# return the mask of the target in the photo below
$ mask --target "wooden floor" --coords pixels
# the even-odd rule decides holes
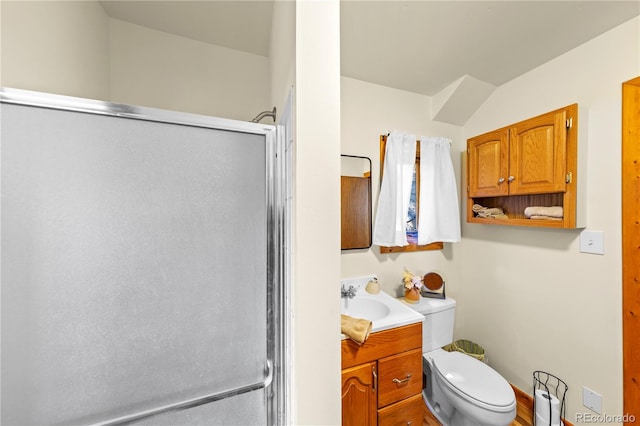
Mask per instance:
[[[516,418],[511,424],[511,426],[532,426],[532,420],[531,409],[523,405],[518,401]],[[441,424],[433,415],[429,410],[425,404],[423,404],[423,426],[441,426]]]

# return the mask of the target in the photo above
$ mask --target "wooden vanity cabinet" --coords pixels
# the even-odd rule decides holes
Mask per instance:
[[[422,425],[422,323],[417,323],[371,334],[365,343],[360,346],[348,339],[342,341],[342,425]]]
[[[467,222],[506,225],[570,228],[582,227],[583,216],[577,212],[578,204],[578,105],[574,104],[527,120],[468,139],[467,144]],[[564,215],[563,220],[533,220],[525,218],[524,209],[531,206],[563,206]],[[475,217],[472,208],[475,203],[487,207],[500,207],[510,219],[504,220]],[[583,176],[585,170],[579,170]]]

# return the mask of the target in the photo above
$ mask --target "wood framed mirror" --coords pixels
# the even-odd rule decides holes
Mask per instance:
[[[341,155],[341,250],[368,249],[372,244],[372,218],[371,173],[371,158],[349,155]]]

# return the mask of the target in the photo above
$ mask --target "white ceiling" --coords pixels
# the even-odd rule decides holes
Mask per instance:
[[[432,96],[465,74],[497,87],[640,14],[640,0],[571,1],[400,1],[396,0],[378,1],[341,0],[341,61],[342,75],[387,86]],[[102,0],[101,4],[109,16],[158,30],[258,55],[268,56],[273,0],[251,1],[114,1]]]

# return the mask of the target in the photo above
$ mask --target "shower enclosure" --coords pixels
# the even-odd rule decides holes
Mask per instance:
[[[0,90],[1,183],[1,423],[8,425],[144,424],[163,425],[260,425],[285,423],[283,251],[284,226],[283,145],[277,127],[9,89]]]

